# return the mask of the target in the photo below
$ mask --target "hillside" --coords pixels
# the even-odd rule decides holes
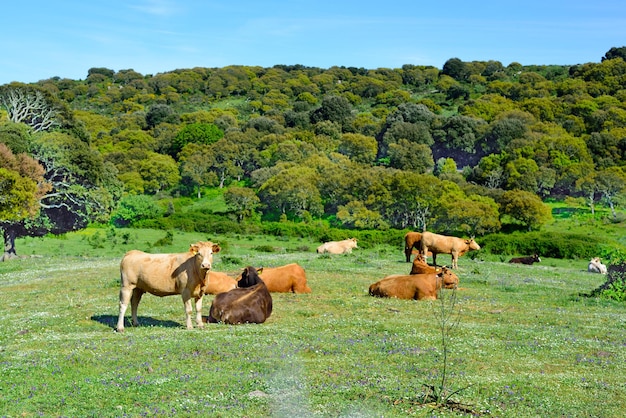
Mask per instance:
[[[241,222],[292,220],[298,222],[321,220],[333,226],[353,229],[426,228],[448,233],[479,235],[515,228],[536,230],[550,220],[550,214],[540,201],[568,201],[569,206],[595,210],[596,205],[609,207],[608,218],[617,223],[624,219],[619,211],[626,184],[626,67],[623,48],[611,48],[600,62],[571,66],[523,66],[514,62],[506,67],[497,61],[465,62],[453,57],[441,68],[411,65],[373,69],[334,67],[326,69],[300,66],[192,68],[151,75],[142,75],[132,70],[90,69],[84,80],[50,79],[27,85],[16,83],[0,87],[5,112],[0,123],[0,139],[17,153],[21,148],[41,150],[43,146],[55,146],[76,181],[100,188],[99,196],[107,195],[98,219],[107,223],[110,216],[128,225],[137,219],[120,216],[119,209],[137,208],[137,196],[149,196],[171,213],[172,198],[189,197],[188,203],[215,189],[225,191],[225,211]],[[27,102],[40,96],[50,124],[42,126],[36,117],[19,117]],[[20,130],[16,124],[37,127],[36,132]],[[23,102],[7,100],[17,94]]]

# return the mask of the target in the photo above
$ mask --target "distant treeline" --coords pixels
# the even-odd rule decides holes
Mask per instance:
[[[83,81],[53,77],[33,84],[14,83],[0,87],[0,98],[7,115],[0,120],[0,138],[16,155],[20,144],[35,142],[41,144],[56,144],[79,181],[99,186],[111,193],[107,209],[100,212],[99,219],[128,224],[140,219],[144,211],[159,211],[144,196],[201,197],[209,188],[222,188],[228,211],[236,221],[284,219],[309,222],[321,219],[336,227],[373,230],[426,228],[442,232],[479,235],[501,231],[503,223],[516,223],[527,229],[536,229],[551,217],[542,199],[569,199],[572,204],[591,207],[601,202],[611,208],[614,219],[626,185],[626,47],[612,48],[599,62],[570,66],[523,66],[517,62],[504,67],[499,61],[464,61],[451,57],[441,69],[430,66],[405,65],[397,69],[336,67],[326,69],[293,65],[279,65],[269,68],[246,66],[183,69],[147,76],[130,69],[91,68]],[[19,119],[20,101],[14,97],[38,98],[51,113]],[[15,124],[32,126],[30,131],[21,130]]]

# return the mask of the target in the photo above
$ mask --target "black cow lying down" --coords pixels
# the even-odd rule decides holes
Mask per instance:
[[[513,258],[508,262],[511,263],[515,263],[522,264],[531,265],[536,262],[540,262],[541,260],[537,253],[532,256],[524,257]]]
[[[247,266],[244,270],[238,283],[238,287],[227,292],[218,294],[215,298],[211,306],[208,322],[213,323],[222,322],[228,324],[263,323],[271,315],[272,309],[272,297],[265,284],[259,276],[257,269],[251,266]]]

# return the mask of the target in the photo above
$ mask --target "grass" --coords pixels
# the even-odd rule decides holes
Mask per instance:
[[[58,238],[25,238],[17,241],[18,253],[30,256],[0,264],[0,417],[53,417],[165,417],[170,416],[253,417],[348,417],[463,416],[465,412],[421,404],[425,384],[436,385],[441,381],[441,330],[436,326],[437,303],[374,298],[367,295],[369,285],[387,275],[409,271],[401,246],[354,250],[350,255],[331,256],[315,254],[316,242],[256,236],[213,236],[176,232],[171,243],[158,248],[153,245],[165,236],[164,231],[87,229]],[[626,370],[626,317],[624,304],[581,296],[605,282],[603,276],[586,273],[586,261],[544,259],[534,266],[510,265],[496,257],[482,254],[474,259],[462,256],[457,272],[462,282],[456,296],[460,319],[447,342],[447,381],[454,388],[466,388],[453,397],[479,415],[503,417],[576,416],[620,417],[626,409],[624,374]],[[307,295],[273,294],[274,312],[265,324],[238,326],[212,325],[190,331],[184,329],[184,313],[180,298],[144,296],[138,312],[144,326],[127,328],[123,335],[113,332],[118,312],[119,261],[126,250],[135,248],[157,252],[181,252],[192,242],[208,239],[222,243],[225,249],[215,256],[215,270],[233,272],[246,265],[276,266],[295,261],[305,267],[312,293]],[[212,297],[207,297],[204,313],[208,311]],[[444,254],[439,262],[450,262]],[[257,250],[272,247],[272,252]]]

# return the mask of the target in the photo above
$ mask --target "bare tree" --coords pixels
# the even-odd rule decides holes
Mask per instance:
[[[34,132],[46,131],[60,124],[57,118],[59,113],[50,102],[42,91],[28,88],[16,87],[9,86],[3,89],[0,93],[0,105],[6,109],[9,118],[12,122],[23,123],[31,127]]]

